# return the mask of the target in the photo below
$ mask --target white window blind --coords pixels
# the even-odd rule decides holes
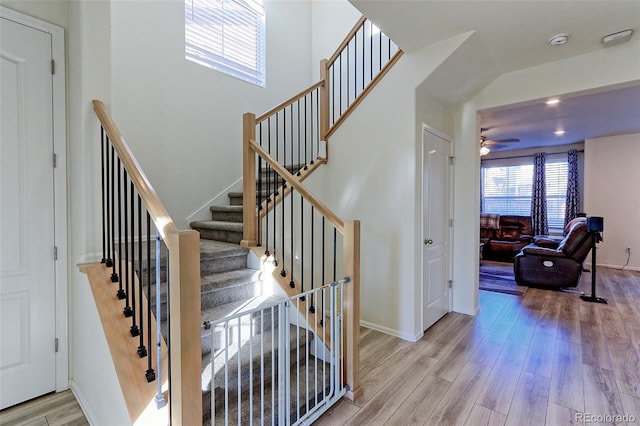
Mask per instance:
[[[265,11],[261,0],[185,0],[185,55],[186,59],[260,86],[265,87]]]
[[[533,172],[533,157],[526,157],[513,160],[483,160],[482,169],[482,192],[483,212],[507,215],[531,215],[531,203]],[[566,154],[549,154],[545,163],[545,178],[547,202],[547,218],[550,231],[559,232],[563,231],[566,202],[567,174],[568,167],[567,165]]]

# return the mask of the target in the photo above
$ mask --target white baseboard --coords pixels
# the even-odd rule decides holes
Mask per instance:
[[[397,330],[373,323],[367,321],[361,320],[360,325],[367,328],[387,334],[412,342],[417,342],[422,337],[423,333],[419,333],[418,335],[409,335],[411,334],[401,332]]]
[[[212,206],[229,205],[227,194],[230,192],[242,192],[242,178],[240,178],[234,182],[208,201],[192,214],[186,218],[186,222],[189,223],[194,221],[211,220],[211,213],[209,209]]]
[[[597,267],[601,267],[620,270],[621,269],[633,271],[640,271],[640,267],[636,266],[625,266],[623,269],[623,265],[602,264],[597,264]],[[584,265],[585,269],[591,270],[591,264],[589,263],[585,263]]]
[[[90,425],[98,425],[98,423],[95,416],[92,412],[85,398],[79,388],[75,384],[72,379],[70,381],[70,388],[87,420]]]

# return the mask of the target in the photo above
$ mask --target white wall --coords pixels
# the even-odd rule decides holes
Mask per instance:
[[[72,346],[71,350],[72,356],[71,365],[73,388],[90,422],[102,425],[129,424],[129,418],[86,276],[77,271],[76,263],[93,258],[100,244],[99,238],[100,234],[99,161],[99,124],[92,111],[91,98],[103,99],[108,106],[110,102],[110,9],[108,1],[69,1],[68,6],[69,25],[68,30],[68,95],[69,121],[68,166],[70,251],[69,255],[71,324]]]
[[[310,85],[311,5],[309,1],[266,0],[265,4],[267,21],[266,46],[267,57],[266,88],[261,88],[184,59],[184,2],[180,0],[164,1],[115,1],[111,3],[112,41],[112,112],[122,133],[179,227],[189,227],[186,218],[242,176],[242,114],[246,112],[262,113]]]
[[[335,52],[337,48],[362,15],[359,11],[346,0],[312,0],[312,23],[311,68],[313,81],[319,81],[320,66],[319,61],[322,59],[328,59]]]
[[[460,106],[456,115],[455,131],[456,149],[454,220],[455,233],[454,270],[454,305],[477,310],[478,266],[478,256],[477,243],[479,224],[479,157],[477,141],[479,140],[479,121],[478,112],[489,108],[543,99],[547,97],[578,92],[583,93],[609,86],[616,86],[640,81],[640,40],[559,61],[501,75],[471,100]]]
[[[312,191],[316,186],[325,188],[324,202],[344,220],[360,219],[361,223],[361,324],[414,341],[421,336],[421,281],[419,257],[422,241],[420,234],[421,224],[419,209],[421,176],[418,174],[422,139],[421,131],[423,122],[446,131],[453,127],[444,107],[423,93],[418,94],[417,89],[427,76],[454,50],[467,38],[462,36],[403,56],[393,69],[375,88],[329,141],[329,163],[316,171],[308,181]],[[320,16],[313,24],[323,26]],[[335,2],[328,2],[323,6],[329,8]],[[332,15],[326,10],[322,11],[328,17]]]
[[[640,133],[588,139],[585,144],[585,211],[590,215],[604,217],[603,241],[598,245],[597,264],[619,267],[625,264],[627,257],[624,247],[631,247],[632,251],[628,267],[632,269],[640,270],[640,222],[638,221],[640,208]]]

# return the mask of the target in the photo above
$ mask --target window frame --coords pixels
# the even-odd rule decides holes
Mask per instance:
[[[262,0],[185,0],[185,59],[261,87],[266,87],[266,11]]]

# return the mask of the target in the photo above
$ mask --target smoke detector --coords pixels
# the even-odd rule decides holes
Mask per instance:
[[[633,33],[633,29],[628,29],[622,31],[607,35],[602,38],[603,47],[608,47],[613,46],[629,41]]]
[[[565,44],[568,40],[569,36],[568,34],[562,33],[563,34],[558,34],[553,36],[549,39],[549,43],[552,45],[557,46]]]

